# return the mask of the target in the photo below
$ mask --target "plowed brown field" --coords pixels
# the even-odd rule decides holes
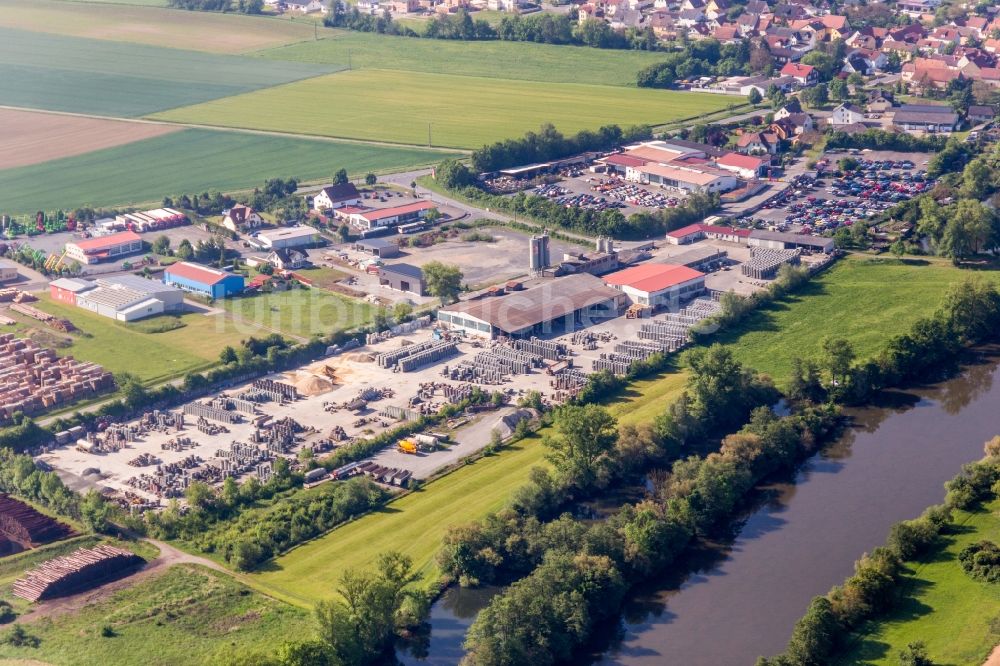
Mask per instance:
[[[0,169],[24,166],[126,144],[176,131],[180,128],[165,125],[108,120],[12,109],[0,109]]]

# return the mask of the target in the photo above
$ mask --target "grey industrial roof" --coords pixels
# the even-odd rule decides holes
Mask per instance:
[[[101,286],[116,288],[123,288],[131,290],[141,294],[148,295],[172,291],[181,291],[177,288],[163,283],[138,276],[132,275],[122,275],[118,276],[99,278],[96,283]]]
[[[419,267],[404,263],[396,263],[382,266],[380,270],[384,272],[388,272],[413,278],[419,279],[423,279],[423,275],[422,271]]]
[[[778,241],[800,245],[805,245],[817,247],[825,247],[833,244],[833,239],[824,237],[818,237],[801,234],[797,234],[764,230],[752,230],[749,238],[754,238],[764,240]]]
[[[395,246],[395,244],[384,238],[371,238],[369,239],[364,239],[357,241],[357,245],[372,249],[381,249]]]
[[[605,285],[599,278],[588,274],[575,274],[555,279],[529,289],[499,297],[493,297],[459,303],[441,309],[442,312],[464,315],[486,322],[503,331],[513,333],[538,324],[560,318],[580,310],[606,302],[619,296],[619,291]]]
[[[893,122],[897,124],[905,123],[916,124],[944,124],[953,125],[958,122],[958,115],[953,112],[939,112],[911,110],[897,110],[894,115]]]

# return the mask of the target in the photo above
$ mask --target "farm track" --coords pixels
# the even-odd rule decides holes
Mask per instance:
[[[321,141],[337,144],[367,145],[388,148],[419,148],[424,150],[451,154],[456,153],[471,154],[471,150],[413,144],[338,137],[268,130],[261,130],[204,124],[135,118],[108,116],[75,112],[58,111],[43,109],[4,105],[0,105],[0,109],[41,113],[72,117],[105,120],[112,120],[132,123],[163,126],[185,129],[202,129],[243,134]]]

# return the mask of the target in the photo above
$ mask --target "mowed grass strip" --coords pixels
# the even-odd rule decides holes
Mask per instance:
[[[0,105],[120,117],[134,117],[310,77],[336,70],[336,66],[266,60],[241,56],[213,54],[194,51],[32,32],[0,27]]]
[[[27,3],[16,0],[0,0],[0,27],[97,39],[138,43],[164,47],[221,53],[242,53],[264,49],[314,38],[314,28],[311,24],[249,16],[233,13],[196,12],[152,6],[137,6],[52,0],[39,0]]]
[[[288,640],[311,637],[313,629],[312,620],[305,611],[254,593],[227,575],[191,564],[179,564],[88,604],[78,611],[39,619],[26,626],[28,633],[41,639],[39,648],[0,646],[0,658],[22,658],[36,660],[31,662],[71,666],[78,664],[142,664],[150,666],[167,666],[223,663],[233,655],[252,650],[274,653],[277,646]],[[113,630],[114,636],[104,638],[100,632],[105,625]]]
[[[793,358],[820,360],[822,356],[822,343],[825,336],[845,338],[851,342],[859,359],[867,359],[877,354],[891,337],[907,332],[917,319],[930,315],[938,309],[947,290],[954,284],[976,275],[996,282],[1000,277],[997,272],[971,272],[959,269],[945,261],[920,259],[904,261],[849,257],[818,276],[792,296],[756,311],[740,327],[720,333],[716,340],[731,345],[736,356],[747,365],[770,375],[781,385],[789,378]]]
[[[388,505],[384,509],[365,516],[301,546],[268,564],[263,571],[246,576],[249,582],[270,594],[295,604],[308,605],[333,597],[344,569],[370,569],[379,553],[389,550],[396,550],[410,556],[425,582],[435,580],[437,569],[434,558],[448,526],[473,520],[501,507],[511,492],[524,482],[531,467],[543,462],[544,449],[538,436],[519,441],[499,455],[480,459]]]
[[[608,50],[583,47],[500,41],[467,42],[403,37],[355,32],[333,31],[334,37],[317,41],[308,41],[264,51],[257,54],[265,58],[342,65],[350,62],[352,69],[386,69],[504,79],[620,86],[634,86],[636,72],[645,67],[663,60],[662,54],[644,51]]]
[[[327,178],[339,168],[346,168],[352,175],[362,176],[369,171],[380,171],[435,163],[448,155],[407,147],[386,147],[226,131],[184,130],[175,133],[75,156],[12,169],[0,170],[0,198],[6,213],[28,213],[39,210],[73,209],[85,205],[96,207],[157,203],[165,196],[208,191],[231,191],[256,187],[272,177],[294,177],[304,181]]]
[[[42,310],[71,321],[80,331],[69,335],[59,334],[72,340],[72,345],[56,350],[61,355],[69,355],[79,360],[97,363],[113,373],[130,372],[150,385],[182,376],[190,372],[203,370],[217,363],[222,348],[248,335],[261,333],[261,329],[246,331],[239,329],[226,317],[192,312],[177,316],[185,326],[173,330],[157,333],[145,333],[136,325],[125,324],[76,307],[54,302],[46,295],[42,295],[40,301],[31,305]],[[43,324],[18,315],[21,331],[31,328],[49,331]],[[152,318],[143,322],[156,321]]]
[[[844,666],[861,664],[884,666],[894,666],[899,663],[898,655],[910,642],[923,641],[934,664],[980,666],[1000,637],[995,626],[1000,615],[1000,587],[973,579],[965,574],[958,560],[958,553],[968,544],[985,539],[1000,543],[1000,500],[995,500],[974,513],[956,512],[953,533],[946,535],[946,548],[911,567],[911,572],[906,576],[903,590],[905,597],[885,619],[869,624],[838,663]]]
[[[696,116],[725,108],[735,100],[724,96],[671,91],[574,84],[563,84],[387,70],[352,70],[152,115],[163,120],[423,145],[470,148],[516,136],[550,122],[566,134],[607,125],[659,124],[678,118]]]
[[[327,334],[360,326],[371,320],[374,306],[366,302],[314,288],[310,289],[298,289],[227,299],[221,303],[231,315],[236,324],[258,325],[285,334],[302,338],[317,334]]]

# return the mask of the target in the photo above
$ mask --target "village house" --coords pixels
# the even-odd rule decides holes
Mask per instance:
[[[233,232],[241,232],[248,229],[255,229],[261,226],[265,220],[251,207],[241,204],[237,204],[224,213],[222,224],[223,226]]]
[[[884,113],[892,109],[894,105],[894,97],[892,93],[881,89],[870,91],[866,103],[866,110],[870,113]]]
[[[788,63],[780,71],[781,75],[792,77],[800,86],[805,87],[815,85],[819,79],[819,75],[815,68],[809,65],[798,63]]]
[[[834,109],[829,121],[830,125],[835,127],[857,123],[863,123],[865,120],[865,114],[859,107],[852,103],[843,103]]]
[[[293,270],[301,268],[309,264],[308,256],[305,253],[295,249],[289,248],[282,248],[273,251],[267,255],[266,259],[267,263],[280,270]]]
[[[347,206],[357,206],[361,200],[361,195],[356,187],[352,182],[324,187],[314,198],[312,207],[316,210],[330,210],[340,208]]]

